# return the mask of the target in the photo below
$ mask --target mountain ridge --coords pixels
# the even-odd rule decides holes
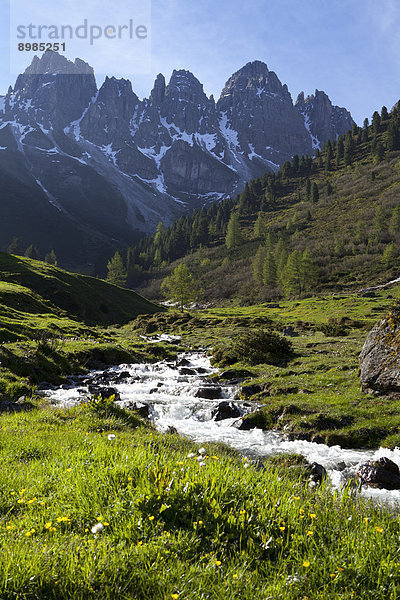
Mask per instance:
[[[287,87],[261,60],[248,63],[229,78],[217,102],[205,94],[202,83],[188,70],[174,70],[168,83],[162,74],[158,75],[148,99],[139,100],[128,80],[108,76],[98,89],[91,66],[78,58],[73,62],[54,52],[45,52],[41,58],[36,57],[0,102],[0,133],[7,127],[17,144],[0,145],[0,169],[11,160],[21,163],[20,170],[30,177],[34,195],[39,199],[44,212],[59,212],[78,238],[84,238],[88,229],[92,231],[94,246],[105,245],[102,259],[91,243],[81,243],[83,264],[101,262],[114,249],[153,231],[159,222],[169,225],[180,215],[240,192],[247,180],[262,175],[266,170],[275,171],[295,154],[310,154],[316,145],[323,143],[325,135],[338,135],[354,123],[349,112],[332,106],[329,99],[316,111],[307,111],[307,120],[293,102]],[[80,265],[78,257],[63,250],[58,253],[63,264]],[[42,232],[46,239],[42,244],[44,252],[59,244],[56,238]],[[11,231],[0,231],[0,247],[6,248]],[[341,118],[336,132],[335,119],[339,113]],[[324,117],[324,107],[331,113]],[[22,237],[16,229],[11,234]],[[98,197],[102,198],[97,212]],[[330,128],[325,125],[330,117]],[[314,113],[320,121],[314,122]]]

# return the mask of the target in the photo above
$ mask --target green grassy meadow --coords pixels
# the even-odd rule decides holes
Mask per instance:
[[[27,598],[105,598],[171,600],[276,598],[293,599],[331,599],[398,598],[400,593],[399,520],[393,514],[356,499],[348,489],[340,495],[331,493],[328,484],[310,490],[305,473],[295,456],[267,461],[263,466],[251,463],[220,445],[208,445],[203,449],[175,435],[162,435],[136,421],[131,414],[111,409],[94,410],[89,406],[56,410],[43,407],[33,412],[1,417],[0,530],[0,587],[2,599]]]
[[[396,512],[360,499],[351,488],[334,493],[327,482],[310,489],[305,461],[297,456],[282,456],[253,462],[221,444],[205,444],[203,449],[176,434],[161,434],[133,413],[107,403],[88,403],[69,409],[51,407],[36,395],[36,385],[43,380],[62,384],[68,374],[122,362],[143,362],[175,357],[180,350],[229,346],[242,332],[270,328],[279,331],[291,324],[299,335],[292,338],[293,354],[281,363],[249,365],[245,359],[214,375],[217,380],[245,368],[249,374],[244,384],[260,386],[245,398],[260,408],[247,418],[265,429],[286,427],[289,436],[351,447],[393,446],[400,444],[400,406],[397,400],[361,393],[358,376],[358,355],[368,332],[400,295],[400,287],[380,292],[373,298],[343,294],[243,307],[229,306],[180,314],[148,304],[148,314],[140,314],[135,297],[113,286],[109,310],[120,317],[112,323],[109,316],[96,325],[89,312],[79,318],[81,307],[98,304],[98,294],[81,296],[82,278],[64,280],[62,271],[45,271],[70,287],[70,310],[44,288],[54,289],[55,281],[40,285],[46,275],[37,262],[24,260],[12,266],[33,271],[22,285],[10,269],[0,283],[0,309],[5,340],[0,344],[0,400],[15,400],[23,393],[29,400],[30,411],[0,415],[0,596],[1,600],[83,599],[181,600],[282,599],[287,600],[364,599],[394,600],[400,597],[400,522]],[[182,335],[179,343],[148,341],[142,338],[159,332]]]

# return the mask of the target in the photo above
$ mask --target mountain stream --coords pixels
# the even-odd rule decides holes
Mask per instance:
[[[309,462],[316,462],[325,467],[334,489],[340,489],[344,482],[354,475],[358,466],[368,460],[386,456],[400,466],[400,449],[356,450],[304,441],[287,441],[283,432],[255,430],[246,431],[236,428],[241,416],[215,420],[215,414],[221,402],[233,403],[242,415],[254,410],[255,406],[235,398],[239,385],[225,385],[210,383],[206,378],[215,371],[204,352],[181,353],[175,361],[163,361],[145,364],[124,364],[109,368],[104,371],[93,371],[88,374],[70,377],[70,382],[60,387],[50,386],[43,392],[53,404],[66,406],[78,403],[97,390],[96,386],[111,387],[118,392],[120,398],[116,403],[123,407],[143,406],[159,431],[167,431],[170,427],[199,443],[217,441],[226,443],[251,459],[265,457],[281,453],[295,453],[303,455]],[[362,496],[400,506],[400,490],[391,491],[362,486]]]

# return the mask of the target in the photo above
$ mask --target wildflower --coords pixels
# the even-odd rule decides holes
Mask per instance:
[[[16,502],[20,503],[20,504],[25,502],[26,501],[22,498],[21,498]]]
[[[369,518],[368,517],[364,517],[364,519],[363,519],[366,524],[368,524],[369,520]]]
[[[382,533],[383,532],[383,528],[381,527],[376,526],[375,529],[378,533]]]
[[[218,560],[215,562],[216,566],[220,566],[222,564],[221,561]]]
[[[45,524],[45,529],[50,529],[52,527],[52,523],[51,521],[46,523]]]
[[[179,461],[178,464],[180,466],[182,466],[184,464],[183,461]]]
[[[192,452],[188,454],[187,457],[188,458],[194,458],[196,456],[194,452],[193,454]]]
[[[219,457],[214,455],[215,456],[210,457],[215,460],[219,460]]]
[[[173,593],[172,595],[171,593],[171,597],[173,600],[177,600],[179,596],[179,594],[177,593]]]
[[[116,435],[114,434],[109,434],[107,437],[108,440],[110,441],[114,441],[116,439]]]
[[[304,561],[303,563],[303,567],[307,567],[306,568],[310,566],[310,562],[308,561]]]
[[[207,464],[203,461],[198,463],[200,467],[202,467],[206,465]]]
[[[21,489],[19,493],[21,494],[19,495],[23,495],[26,490],[26,488],[22,488],[24,489]]]
[[[203,521],[201,520],[199,520],[198,523],[201,527],[203,525]]]
[[[154,520],[154,516],[152,515],[151,515],[148,517],[150,521]]]
[[[71,472],[72,470],[72,468],[68,468],[67,467],[66,472]]]
[[[132,481],[132,477],[128,477],[128,482],[131,482]]]
[[[37,499],[35,496],[34,498],[28,501],[27,503],[30,504],[34,503]]]
[[[206,449],[203,447],[202,447],[198,450],[198,454],[202,455],[206,454]]]
[[[99,522],[92,526],[91,531],[94,535],[95,535],[101,532],[103,529],[104,528],[102,523]]]
[[[335,573],[331,573],[330,576],[332,579],[336,577],[336,574]]]
[[[312,536],[313,535],[313,531],[309,531],[311,530],[307,531],[307,536]]]
[[[9,531],[13,529],[13,525],[6,525],[6,530]]]
[[[311,519],[315,519],[316,518],[316,514],[312,513],[309,514],[309,515]]]
[[[299,501],[300,499],[300,497],[299,496],[295,496],[293,497],[295,501]]]
[[[236,573],[232,575],[233,579],[236,579],[238,576]]]
[[[287,528],[285,526],[281,526],[279,527],[280,531],[284,532],[283,531]]]
[[[103,526],[105,527],[109,526],[109,523],[105,521],[103,521]]]
[[[43,502],[42,500],[39,504],[42,506],[46,505],[45,504],[44,500]]]

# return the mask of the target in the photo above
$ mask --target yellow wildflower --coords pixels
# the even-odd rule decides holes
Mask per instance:
[[[222,564],[220,560],[218,560],[215,562],[216,566],[220,566]]]
[[[303,567],[307,567],[306,568],[310,566],[310,562],[308,561],[304,561],[303,563]]]
[[[376,526],[375,529],[378,533],[382,533],[383,532],[383,528],[381,527]]]

